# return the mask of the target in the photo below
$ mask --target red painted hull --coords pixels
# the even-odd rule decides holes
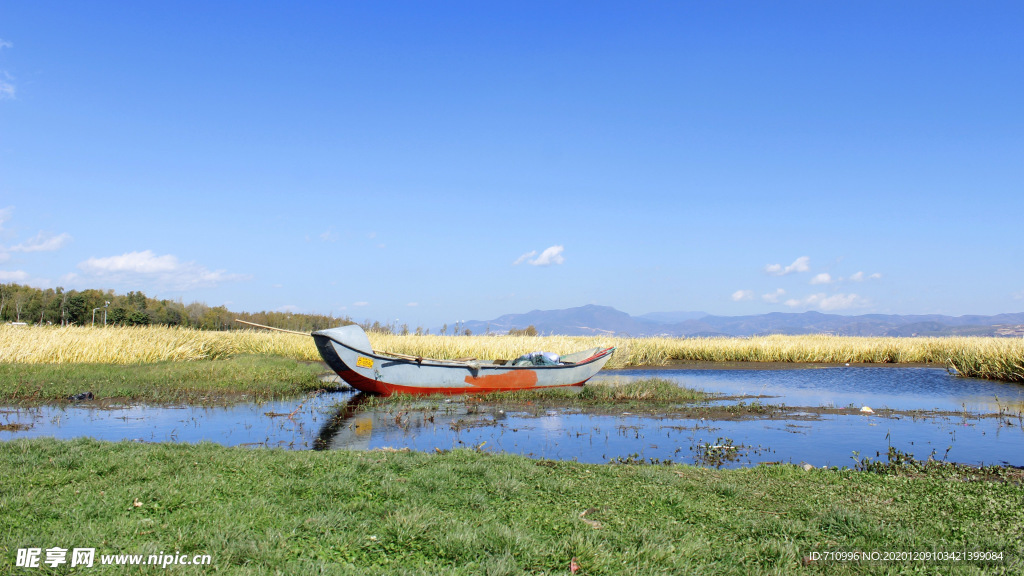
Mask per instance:
[[[586,381],[550,386],[469,386],[462,388],[444,387],[412,386],[388,383],[367,378],[353,371],[348,371],[343,373],[339,373],[339,377],[354,388],[361,391],[386,396],[394,394],[430,395],[435,394],[443,394],[452,395],[457,394],[502,392],[529,389],[537,389],[561,387],[583,386]]]

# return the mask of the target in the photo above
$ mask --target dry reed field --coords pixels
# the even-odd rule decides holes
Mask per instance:
[[[1024,383],[1024,339],[967,337],[923,338],[851,337],[818,335],[798,336],[778,335],[748,338],[624,338],[557,336],[406,336],[370,333],[370,340],[376,350],[434,358],[512,358],[538,349],[565,354],[597,346],[614,346],[618,349],[607,367],[663,366],[676,361],[814,363],[870,363],[874,364],[929,363],[954,368],[964,375]],[[0,363],[94,363],[127,364],[214,359],[241,354],[269,354],[310,361],[320,360],[312,338],[291,334],[253,330],[217,332],[165,327],[28,327],[0,326]]]
[[[166,361],[187,361],[216,359],[239,354],[272,354],[303,360],[320,360],[311,338],[297,335],[259,331],[220,332],[161,326],[147,327],[18,327],[6,325],[0,327],[0,362],[38,364],[90,363],[133,364]]]

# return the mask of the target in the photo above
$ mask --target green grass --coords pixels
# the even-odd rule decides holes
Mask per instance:
[[[577,558],[581,574],[881,574],[914,572],[950,574],[1019,573],[1024,569],[1024,489],[1018,484],[872,472],[804,470],[794,466],[765,466],[735,471],[674,466],[594,465],[464,451],[435,454],[408,452],[294,452],[201,445],[112,443],[39,439],[0,442],[0,572],[29,573],[14,566],[16,550],[28,547],[97,547],[97,554],[155,554],[165,551],[213,555],[212,570],[230,574],[567,574],[571,558]],[[821,560],[802,566],[803,558],[830,551],[962,551],[1003,552],[1003,562],[840,562]],[[93,568],[88,573],[168,573],[162,569]],[[202,573],[193,567],[176,567],[176,573]]]
[[[243,355],[224,359],[187,362],[167,361],[133,365],[93,364],[0,364],[0,395],[6,403],[29,404],[67,401],[69,396],[92,391],[97,400],[122,400],[159,403],[215,404],[234,401],[266,400],[297,395],[324,387],[317,377],[327,370],[322,364],[301,362],[277,356]]]

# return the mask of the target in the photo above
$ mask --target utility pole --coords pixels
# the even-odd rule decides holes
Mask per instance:
[[[95,326],[95,320],[96,312],[102,309],[104,312],[103,319],[103,323],[106,327],[107,312],[107,308],[111,302],[107,301],[106,302],[105,306],[101,308],[99,307],[93,309],[92,318],[92,325]]]

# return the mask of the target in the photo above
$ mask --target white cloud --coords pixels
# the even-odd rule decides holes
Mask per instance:
[[[837,294],[822,298],[818,302],[818,306],[823,310],[839,310],[860,307],[866,305],[865,299],[856,294]]]
[[[33,238],[10,248],[11,252],[30,252],[53,251],[60,249],[71,237],[68,233],[63,233],[56,236],[52,236],[43,232],[41,232]]]
[[[829,273],[821,273],[812,278],[809,284],[827,284],[832,283],[833,279]]]
[[[526,253],[522,255],[513,262],[513,265],[517,265],[521,264],[531,258],[535,257],[537,253],[535,250]]]
[[[778,303],[782,297],[786,294],[786,291],[780,288],[772,293],[767,293],[761,296],[763,301],[771,303]]]
[[[292,313],[298,312],[300,309],[297,305],[285,305],[281,306],[276,309],[277,312]]]
[[[806,272],[809,268],[809,257],[803,256],[796,259],[791,265],[784,267],[780,264],[772,264],[765,267],[764,271],[769,274],[779,276],[787,275],[796,272]]]
[[[25,282],[28,278],[28,274],[22,270],[10,271],[0,270],[0,282]]]
[[[866,277],[862,271],[858,271],[858,272],[850,276],[848,280],[856,282],[861,282],[867,279],[879,279],[883,276],[879,273],[875,273],[870,275]]]
[[[524,262],[534,266],[547,266],[564,263],[564,258],[561,253],[565,250],[563,245],[556,245],[547,248],[537,256],[537,251],[531,251],[522,255],[513,262],[513,265],[518,265]]]
[[[156,256],[149,250],[139,252],[132,252],[121,255],[101,258],[91,258],[79,265],[80,268],[88,272],[100,274],[109,273],[119,273],[126,272],[138,274],[154,274],[172,272],[180,266],[177,257],[172,255]]]
[[[331,229],[319,234],[319,239],[324,242],[333,242],[337,240],[337,236]]]
[[[738,290],[733,293],[731,297],[733,301],[743,301],[752,300],[754,296],[753,291],[749,290]]]
[[[409,307],[416,307],[419,305],[418,302],[410,302],[406,304]]]
[[[837,294],[830,296],[823,293],[817,293],[809,296],[801,300],[795,299],[785,301],[785,305],[795,308],[799,307],[816,308],[826,311],[840,310],[858,307],[862,307],[867,305],[865,299],[856,294]]]
[[[69,234],[65,233],[54,235],[41,231],[34,237],[19,244],[9,247],[0,246],[0,262],[4,262],[10,259],[10,253],[15,252],[29,253],[34,252],[54,251],[59,249],[72,238]],[[0,209],[0,232],[5,231],[5,224],[11,220],[14,209],[13,205]]]
[[[564,257],[561,255],[565,246],[557,245],[546,249],[535,259],[528,262],[532,265],[537,266],[548,266],[554,264],[560,264],[564,263]]]
[[[363,301],[353,302],[353,306],[361,307],[368,306],[370,302]]]
[[[1021,291],[1016,293],[1012,295],[1014,299],[1020,300],[1024,300],[1024,290]]]
[[[15,86],[9,82],[14,80],[6,71],[0,71],[4,79],[0,80],[0,99],[8,98],[12,99],[15,98]],[[12,42],[0,39],[0,50],[13,47]]]
[[[224,282],[244,280],[249,277],[244,275],[228,273],[223,270],[212,271],[194,262],[182,262],[174,255],[157,256],[150,250],[138,252],[131,252],[120,255],[100,258],[90,258],[78,265],[79,269],[92,278],[131,284],[146,284],[156,288],[180,290],[202,287],[216,286]]]

